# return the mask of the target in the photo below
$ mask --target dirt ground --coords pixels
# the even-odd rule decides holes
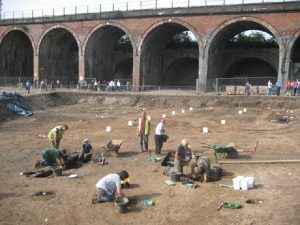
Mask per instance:
[[[148,153],[140,153],[136,130],[137,120],[144,108],[151,116],[150,150],[154,150],[154,128],[162,114],[166,114],[167,132],[170,138],[163,148],[163,154],[175,150],[183,136],[188,139],[194,150],[210,157],[213,165],[217,165],[211,150],[202,147],[201,142],[225,145],[233,141],[238,149],[252,149],[258,139],[258,148],[256,153],[240,152],[236,160],[300,159],[299,119],[300,107],[300,99],[283,97],[229,96],[164,96],[110,95],[67,93],[55,93],[51,94],[37,94],[20,98],[21,102],[32,107],[35,114],[31,117],[18,117],[6,109],[7,100],[0,100],[0,159],[0,224],[10,225],[23,224],[39,225],[44,224],[139,224],[205,224],[218,225],[222,224],[263,225],[300,225],[300,168],[299,163],[222,164],[225,174],[220,181],[205,183],[198,182],[199,187],[195,189],[186,189],[182,183],[178,183],[174,186],[168,186],[163,182],[170,178],[163,175],[163,167],[158,163],[147,161]],[[123,139],[119,157],[107,156],[108,165],[100,165],[96,163],[90,163],[79,168],[64,171],[63,176],[47,178],[30,178],[20,175],[20,172],[33,170],[35,161],[41,158],[41,150],[49,146],[47,135],[52,127],[66,123],[70,126],[65,134],[60,146],[74,152],[79,150],[83,139],[90,138],[95,152],[100,152],[110,139]],[[122,215],[117,212],[113,203],[91,204],[92,195],[97,181],[106,174],[117,172],[125,168],[130,174],[131,187],[125,190],[130,200],[128,212]],[[255,184],[253,190],[241,191],[220,187],[220,183],[232,185],[232,179],[238,175],[253,176]],[[239,209],[217,209],[222,202],[238,202],[243,206]],[[247,204],[246,199],[259,199],[263,202],[257,204]],[[46,192],[53,191],[53,195],[33,196],[38,191]],[[156,204],[151,207],[145,207],[143,202],[150,199]],[[72,180],[67,176],[74,173],[83,177]],[[245,108],[247,112],[239,116],[238,111]],[[209,133],[202,133],[202,127],[208,127]],[[106,132],[106,126],[111,126],[113,132]],[[127,126],[130,120],[134,121],[134,126]],[[227,124],[221,125],[220,120],[225,120]],[[185,114],[180,111],[185,108]],[[177,111],[173,116],[171,111]]]

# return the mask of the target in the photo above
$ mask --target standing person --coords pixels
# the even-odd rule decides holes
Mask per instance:
[[[178,173],[183,174],[183,167],[189,164],[190,160],[191,159],[187,159],[187,155],[190,154],[191,156],[192,152],[191,146],[189,146],[188,140],[185,138],[181,140],[181,144],[178,147],[175,154],[175,158],[174,162],[176,171]]]
[[[42,151],[42,154],[43,160],[37,162],[35,166],[35,168],[46,166],[53,166],[57,163],[65,169],[65,164],[64,159],[63,157],[66,152],[64,151],[60,151],[59,149],[55,148],[47,148]]]
[[[210,160],[208,157],[204,156],[200,156],[192,159],[191,168],[192,176],[196,177],[194,178],[203,177],[203,182],[205,183],[209,181],[210,172],[211,168],[210,164]]]
[[[146,114],[147,113],[143,111],[142,113],[142,117],[138,119],[138,134],[140,141],[140,152],[143,152],[145,146],[145,151],[147,152],[149,151],[148,146],[148,137],[150,134],[150,121],[147,117]]]
[[[280,95],[281,87],[282,89],[282,84],[280,80],[277,80],[276,85],[276,93],[278,97]]]
[[[29,95],[30,92],[31,86],[31,84],[29,80],[27,80],[25,85],[26,87],[26,89]]]
[[[117,90],[117,91],[121,91],[121,84],[119,80],[116,82]]]
[[[97,199],[93,199],[92,203],[111,202],[115,200],[115,196],[118,197],[124,197],[127,195],[122,191],[121,186],[121,181],[123,181],[130,177],[129,176],[128,171],[124,170],[118,173],[109,174],[102,178],[96,183],[96,187]]]
[[[68,130],[68,126],[69,125],[65,124],[62,126],[57,126],[55,127],[49,132],[48,137],[50,142],[53,147],[58,149],[59,147],[60,142],[63,136],[65,131]]]
[[[85,163],[91,160],[92,156],[92,146],[89,139],[87,138],[83,141],[82,146],[82,148],[80,152],[78,157],[80,161],[80,162]]]
[[[285,84],[286,92],[287,96],[291,95],[290,94],[291,87],[291,83],[289,79]]]
[[[155,139],[156,148],[155,150],[156,154],[160,154],[161,152],[161,151],[163,144],[163,136],[165,133],[165,119],[163,118],[161,118],[159,123],[157,125],[155,131],[154,139]]]
[[[55,85],[53,81],[51,81],[50,84],[51,87],[50,92],[53,91],[55,92]]]
[[[294,79],[293,86],[293,96],[296,96],[299,83],[297,78],[295,81]]]
[[[247,81],[245,85],[245,91],[244,89],[245,95],[248,95],[246,96],[250,95],[250,90],[251,84]]]
[[[267,95],[270,96],[272,95],[272,83],[269,79],[267,87],[268,88],[268,92]]]

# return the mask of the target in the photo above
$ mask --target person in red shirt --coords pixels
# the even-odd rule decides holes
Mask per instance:
[[[291,90],[291,83],[289,79],[287,82],[286,80],[285,86],[287,95],[289,95]]]

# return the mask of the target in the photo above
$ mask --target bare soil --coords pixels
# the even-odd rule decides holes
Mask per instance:
[[[170,224],[203,224],[282,225],[287,224],[296,225],[300,224],[300,168],[299,163],[222,164],[225,174],[220,181],[205,183],[198,182],[199,187],[195,189],[187,189],[180,182],[173,186],[168,186],[163,182],[170,178],[163,175],[164,168],[160,163],[148,162],[149,153],[140,153],[136,129],[137,120],[144,108],[151,116],[150,150],[154,150],[154,128],[162,114],[166,114],[168,141],[163,147],[163,155],[170,151],[174,151],[183,137],[187,137],[194,150],[210,157],[213,165],[217,165],[212,151],[202,147],[201,143],[225,145],[233,141],[238,149],[251,150],[258,139],[258,150],[254,153],[240,152],[236,160],[300,159],[299,119],[300,107],[300,99],[288,97],[242,96],[202,96],[104,95],[85,93],[62,93],[38,94],[23,97],[18,101],[31,107],[35,114],[31,117],[19,117],[6,109],[7,100],[0,100],[0,159],[0,224],[30,224],[34,225],[49,224]],[[79,150],[83,139],[90,138],[95,152],[101,152],[108,142],[113,139],[123,139],[119,157],[111,154],[107,156],[107,165],[100,165],[96,163],[89,163],[77,169],[63,171],[63,176],[47,178],[30,178],[19,175],[20,172],[33,170],[35,161],[41,158],[41,150],[49,146],[47,135],[52,127],[66,123],[70,126],[65,134],[60,148],[67,148],[70,152]],[[91,204],[92,195],[95,189],[95,183],[104,175],[126,169],[130,175],[131,188],[125,190],[131,202],[126,214],[118,214],[113,203]],[[231,188],[221,188],[220,184],[232,184],[232,178],[239,175],[254,176],[255,187],[247,191],[238,191]],[[243,206],[239,209],[217,209],[222,202],[238,202]],[[150,199],[156,204],[151,207],[144,206],[143,201]],[[245,203],[249,199],[260,199],[262,203],[254,204]],[[69,179],[69,174],[77,174],[83,177],[76,179]],[[42,191],[52,193],[45,196],[35,194]],[[247,112],[239,116],[238,111],[245,108]],[[202,127],[208,127],[209,133],[202,133]],[[106,132],[106,126],[111,126],[113,132]],[[134,126],[127,126],[130,120],[134,121]],[[226,120],[226,125],[221,125],[220,120]],[[194,107],[191,112],[188,107]],[[185,108],[185,114],[180,111]],[[176,111],[175,116],[170,113]]]

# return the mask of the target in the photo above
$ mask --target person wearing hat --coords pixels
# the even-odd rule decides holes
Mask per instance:
[[[200,155],[197,157],[193,158],[191,165],[191,168],[192,176],[196,178],[203,177],[203,181],[204,183],[209,181],[209,178],[211,169],[210,160],[209,158],[205,156]]]
[[[114,201],[116,197],[126,197],[126,194],[122,191],[121,186],[121,181],[125,181],[129,176],[128,171],[124,170],[118,173],[109,174],[100,179],[96,184],[96,193],[97,197],[92,199],[92,203],[110,202]]]
[[[91,160],[92,156],[92,146],[89,139],[87,138],[85,139],[84,140],[82,144],[82,148],[78,156],[78,157],[80,161],[80,162],[85,163]]]
[[[141,152],[143,152],[145,146],[145,150],[148,151],[148,137],[150,133],[150,121],[146,116],[146,112],[143,111],[142,113],[142,117],[140,119],[139,117],[138,126],[138,135],[140,139],[140,144]]]
[[[47,148],[42,151],[42,154],[43,160],[39,161],[36,163],[35,168],[47,166],[53,166],[56,164],[60,165],[61,166],[65,169],[64,155],[66,154],[66,150],[62,150],[62,151],[56,148]]]
[[[155,130],[155,134],[154,137],[156,146],[155,151],[156,154],[160,154],[161,152],[161,151],[163,144],[163,136],[165,133],[165,119],[163,118],[161,118],[159,123],[157,125]]]
[[[175,158],[174,162],[176,171],[178,173],[183,174],[183,167],[189,164],[190,160],[191,159],[186,157],[190,154],[192,154],[191,146],[189,144],[187,139],[185,138],[181,140],[181,144],[178,147],[175,154]]]
[[[62,126],[58,126],[54,127],[50,132],[49,131],[48,138],[51,144],[51,146],[58,149],[60,144],[60,142],[63,136],[65,131],[68,130],[68,126],[69,125],[65,124]]]

